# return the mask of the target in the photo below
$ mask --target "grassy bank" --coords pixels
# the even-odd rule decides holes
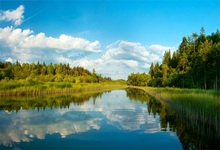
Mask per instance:
[[[177,134],[182,142],[183,146],[183,149],[219,149],[220,145],[219,143],[220,135],[220,91],[212,90],[189,89],[171,88],[158,88],[142,87],[138,87],[144,90],[148,93],[156,98],[166,105],[168,109],[174,113],[173,122],[170,122],[170,125],[174,124],[175,129]]]
[[[201,120],[204,122],[213,122],[220,123],[220,91],[214,90],[190,89],[170,88],[147,88],[152,94],[152,91],[156,93],[153,94],[167,102],[175,109],[183,113],[187,116],[189,116],[193,119],[197,120]]]
[[[189,121],[200,124],[205,124],[209,125],[206,127],[214,128],[219,134],[220,132],[220,128],[219,130],[220,122],[220,91],[212,90],[189,89],[172,88],[145,88],[147,91],[156,97],[166,102],[174,111],[188,119]]]
[[[38,95],[47,94],[60,93],[64,93],[83,92],[96,91],[104,89],[113,89],[122,88],[126,86],[125,82],[120,80],[115,81],[98,83],[80,83],[60,82],[36,82],[30,81],[32,82],[22,81],[14,81],[0,82],[0,96],[10,96],[29,95]]]

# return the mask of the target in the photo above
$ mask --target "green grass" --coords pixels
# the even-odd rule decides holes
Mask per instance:
[[[176,112],[180,114],[190,120],[197,123],[204,123],[214,128],[216,128],[217,132],[220,133],[220,128],[219,130],[220,122],[220,91],[214,90],[210,90],[190,89],[170,88],[148,88],[148,90],[153,91],[155,91],[157,95],[166,101],[171,108]]]
[[[103,89],[112,89],[116,88],[125,87],[126,86],[126,82],[122,80],[118,80],[109,82],[95,83],[81,83],[61,82],[35,82],[31,80],[29,81],[24,80],[20,80],[18,81],[4,81],[0,82],[0,96],[5,96],[32,95],[52,94],[53,93],[63,93],[82,92],[95,91]]]
[[[220,91],[214,90],[189,89],[172,88],[164,88],[138,87],[143,89],[166,105],[174,114],[174,123],[178,137],[187,143],[187,141],[189,145],[186,144],[184,149],[189,149],[193,144],[195,149],[201,149],[201,144],[203,149],[207,149],[211,147],[216,148],[214,147],[219,145],[220,133]],[[169,124],[172,125],[172,123]],[[212,145],[209,144],[212,143]]]

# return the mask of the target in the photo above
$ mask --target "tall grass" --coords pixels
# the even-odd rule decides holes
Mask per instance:
[[[214,90],[210,90],[190,89],[168,88],[150,88],[150,90],[152,90],[156,92],[161,97],[167,101],[169,105],[176,113],[180,114],[185,117],[189,121],[199,125],[202,125],[206,124],[208,128],[209,127],[214,129],[216,133],[220,135],[220,95],[220,91]]]
[[[190,93],[186,94],[180,94],[176,93],[178,94],[173,94],[169,97],[174,101],[171,101],[171,106],[175,108],[174,109],[179,111],[183,113],[187,116],[188,116],[193,119],[191,120],[199,121],[211,124],[213,124],[217,127],[219,124],[220,126],[220,102],[219,97],[211,96],[213,95],[201,94]]]
[[[152,88],[148,87],[143,89],[154,96],[162,102],[166,104],[175,114],[175,118],[176,130],[177,134],[182,142],[184,149],[209,149],[211,148],[216,149],[220,149],[219,139],[220,141],[220,90],[211,90],[191,89],[169,88]]]
[[[61,93],[81,92],[94,91],[105,89],[124,88],[126,84],[127,83],[125,83],[121,81],[105,82],[101,83],[80,83],[60,82],[42,82],[26,81],[20,80],[18,81],[8,81],[0,82],[0,96],[8,96],[31,95],[40,95],[44,94]]]
[[[214,90],[207,90],[193,89],[163,88],[155,88],[152,90],[154,90],[165,99],[168,100],[171,105],[183,109],[182,111],[183,111],[188,115],[194,114],[195,118],[199,118],[205,121],[214,120],[219,120],[220,122],[220,91]]]

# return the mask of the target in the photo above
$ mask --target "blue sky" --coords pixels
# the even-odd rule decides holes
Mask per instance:
[[[126,79],[131,72],[148,72],[151,62],[161,62],[164,51],[169,50],[173,51],[177,49],[181,41],[183,36],[187,36],[195,32],[199,33],[202,26],[205,28],[205,33],[210,34],[220,28],[220,2],[216,0],[143,0],[139,1],[131,0],[99,0],[95,1],[89,0],[78,1],[70,0],[64,0],[20,1],[12,1],[0,0],[0,60],[5,61],[36,62],[70,63],[71,66],[82,66],[90,70],[95,68],[97,73],[101,73],[105,76],[109,76],[115,79],[120,78]]]

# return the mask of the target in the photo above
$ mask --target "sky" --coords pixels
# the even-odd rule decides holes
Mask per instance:
[[[130,73],[144,72],[148,72],[151,63],[162,62],[164,52],[169,50],[172,52],[178,49],[178,47],[182,40],[183,36],[188,36],[195,32],[199,34],[202,27],[205,29],[205,33],[209,35],[220,28],[220,1],[216,0],[23,0],[0,0],[0,61],[4,62],[9,61],[13,63],[17,61],[24,63],[40,62],[53,63],[69,63],[71,67],[77,66],[81,66],[92,71],[94,67],[97,73],[115,79],[126,79]]]

